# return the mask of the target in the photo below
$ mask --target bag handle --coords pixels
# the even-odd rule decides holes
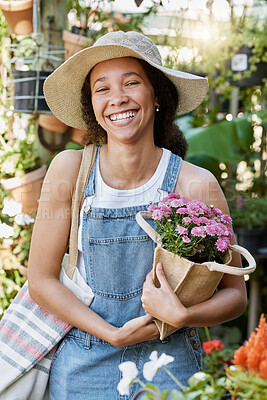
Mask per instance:
[[[225,273],[233,275],[237,275],[241,276],[242,275],[249,274],[255,271],[256,267],[256,262],[252,255],[250,254],[248,250],[238,245],[229,245],[230,250],[234,251],[240,254],[245,258],[249,265],[246,267],[241,268],[227,265],[225,264],[220,264],[214,261],[208,262],[204,262],[203,265],[206,265],[210,271],[216,271]],[[139,211],[136,216],[136,220],[140,226],[158,246],[162,246],[162,238],[151,226],[144,218],[151,219],[153,213],[144,211]]]
[[[72,279],[74,274],[75,269],[77,265],[78,255],[78,227],[80,210],[82,206],[82,202],[87,183],[90,176],[94,167],[97,151],[97,146],[93,144],[89,144],[83,149],[83,153],[79,171],[76,184],[75,191],[72,199],[71,216],[71,224],[69,244],[69,263],[66,272],[69,278]]]

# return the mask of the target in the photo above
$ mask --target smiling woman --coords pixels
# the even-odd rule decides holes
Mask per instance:
[[[243,278],[224,276],[217,293],[209,300],[188,308],[184,307],[167,282],[162,268],[158,267],[157,274],[161,287],[155,288],[150,273],[153,261],[154,243],[136,222],[135,217],[138,212],[146,209],[150,202],[159,203],[168,192],[175,192],[189,199],[198,199],[228,212],[226,202],[214,177],[207,171],[183,161],[186,149],[185,138],[174,123],[175,116],[189,112],[201,102],[207,91],[207,79],[163,67],[158,49],[150,39],[137,32],[111,32],[99,39],[94,45],[74,55],[49,76],[44,86],[47,103],[57,118],[73,128],[88,129],[83,142],[99,144],[93,171],[88,180],[84,195],[85,199],[80,212],[77,240],[79,254],[77,267],[93,291],[94,297],[90,307],[85,306],[59,282],[60,265],[68,242],[71,222],[70,218],[71,200],[81,161],[81,151],[66,151],[59,154],[52,162],[45,179],[45,189],[41,197],[32,239],[29,263],[29,288],[32,298],[49,311],[73,326],[60,345],[53,360],[50,375],[50,399],[104,400],[118,398],[117,387],[120,380],[118,365],[125,361],[134,362],[140,370],[153,350],[167,353],[176,360],[170,366],[171,371],[185,386],[190,376],[201,369],[201,351],[196,326],[212,325],[237,317],[247,304]],[[175,326],[179,330],[161,342],[154,318]],[[172,388],[175,383],[164,375],[158,374],[154,382],[161,391]],[[130,399],[138,391],[138,384],[131,386]],[[233,264],[240,265],[240,260],[233,257]],[[41,216],[54,215],[49,219]],[[143,307],[150,310],[147,315]]]

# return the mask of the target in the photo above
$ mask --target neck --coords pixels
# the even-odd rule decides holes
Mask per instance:
[[[135,188],[143,185],[152,177],[156,170],[162,154],[162,150],[154,145],[154,143],[139,146],[135,144],[126,146],[118,144],[109,143],[101,147],[100,154],[100,171],[102,178],[107,185],[114,188],[123,190]]]

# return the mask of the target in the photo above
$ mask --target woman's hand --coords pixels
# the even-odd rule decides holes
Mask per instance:
[[[173,291],[167,280],[161,263],[158,263],[156,269],[156,273],[160,284],[160,288],[156,288],[153,282],[153,270],[147,275],[146,280],[143,286],[143,294],[141,299],[143,307],[148,315],[158,319],[163,322],[165,322],[175,327],[180,328],[186,325],[187,317],[187,310],[180,301]]]
[[[117,328],[113,335],[113,339],[108,342],[117,347],[127,346],[138,343],[157,339],[159,337],[159,333],[158,329],[151,316],[146,315],[131,320],[124,324],[121,328]]]

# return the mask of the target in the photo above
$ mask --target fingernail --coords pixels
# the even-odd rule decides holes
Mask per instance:
[[[157,266],[158,269],[162,269],[162,264],[160,263],[158,263]]]

